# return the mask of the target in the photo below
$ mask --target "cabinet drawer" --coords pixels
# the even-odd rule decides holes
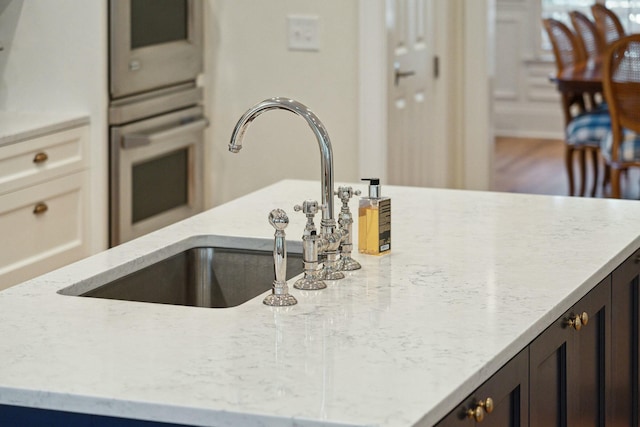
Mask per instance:
[[[5,146],[0,148],[0,194],[29,186],[49,179],[85,169],[88,163],[86,146],[88,139],[88,127],[84,126]]]
[[[85,201],[88,172],[80,172],[0,196],[0,233],[3,243],[0,247],[0,290],[44,273],[88,255],[86,205]]]

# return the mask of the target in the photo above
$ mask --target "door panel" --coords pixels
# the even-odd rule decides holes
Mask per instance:
[[[435,161],[430,145],[436,142],[429,136],[433,134],[432,120],[434,104],[433,75],[430,65],[433,57],[433,27],[432,23],[433,9],[432,0],[387,0],[387,14],[389,56],[388,103],[388,166],[389,184],[424,186],[432,184],[430,163]]]
[[[561,322],[556,322],[535,340],[530,347],[530,426],[565,427],[567,424],[567,410],[566,406],[567,398],[567,340],[571,338],[562,327]]]
[[[639,354],[640,332],[639,321],[640,293],[639,289],[640,283],[640,251],[638,251],[613,272],[612,278],[612,367],[611,421],[613,426],[638,426],[640,421],[638,411],[640,404],[639,389]]]
[[[119,98],[195,80],[202,71],[203,65],[203,0],[162,1],[140,0],[109,0],[110,88],[111,98]]]
[[[606,424],[608,397],[606,393],[610,379],[610,350],[611,324],[608,317],[611,305],[609,277],[597,286],[530,344],[530,422],[532,426],[557,427],[602,427]],[[582,321],[577,329],[572,327],[568,321],[585,312],[589,318],[585,326]]]
[[[516,356],[480,387],[460,405],[439,423],[436,427],[467,427],[478,426],[501,427],[525,427],[529,425],[528,421],[529,379],[528,375],[529,357],[529,352],[526,348]],[[479,402],[484,401],[488,398],[492,398],[494,407],[492,413],[485,413],[484,418],[480,423],[471,418],[467,416],[468,411],[476,407]]]
[[[587,325],[582,327],[580,331],[573,331],[577,336],[575,351],[572,356],[580,365],[580,370],[572,380],[580,384],[575,421],[569,425],[584,427],[595,426],[605,426],[607,397],[606,392],[606,382],[610,381],[609,366],[610,355],[606,341],[610,335],[610,321],[608,321],[610,302],[610,278],[608,278],[579,302],[574,309],[576,313],[587,312],[589,317]]]

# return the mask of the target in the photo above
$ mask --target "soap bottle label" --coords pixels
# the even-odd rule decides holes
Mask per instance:
[[[391,247],[391,199],[382,199],[379,204],[379,218],[378,243],[379,253],[390,251]]]
[[[359,210],[359,216],[358,231],[359,235],[358,248],[359,252],[364,254],[377,255],[388,253],[391,248],[391,202],[390,198],[378,199],[362,198]]]

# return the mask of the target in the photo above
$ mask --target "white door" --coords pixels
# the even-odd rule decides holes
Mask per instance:
[[[442,185],[434,175],[443,166],[435,164],[446,159],[437,159],[435,144],[444,142],[436,141],[433,122],[436,103],[434,92],[434,81],[436,77],[436,67],[434,51],[435,29],[433,0],[386,0],[386,20],[388,40],[388,103],[387,152],[388,156],[387,171],[389,184],[416,186],[438,186]]]

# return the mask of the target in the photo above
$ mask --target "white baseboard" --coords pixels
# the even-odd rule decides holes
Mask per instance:
[[[564,139],[564,130],[563,117],[559,106],[551,106],[542,110],[538,105],[536,109],[525,106],[501,105],[496,101],[494,112],[494,132],[496,136],[520,137],[533,138]]]
[[[556,140],[563,139],[562,133],[558,134],[557,132],[548,132],[528,129],[526,130],[502,129],[495,129],[494,133],[496,137],[526,138],[537,139],[552,139]]]

